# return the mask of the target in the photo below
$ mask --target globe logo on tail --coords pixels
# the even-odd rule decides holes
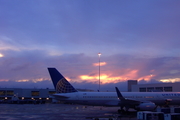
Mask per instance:
[[[65,78],[61,78],[63,79],[59,80],[56,86],[56,92],[59,93],[66,93],[77,92],[77,91]]]

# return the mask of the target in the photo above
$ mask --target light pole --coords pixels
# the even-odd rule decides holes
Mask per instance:
[[[101,53],[100,52],[98,53],[99,59],[99,93],[100,91],[100,57]]]

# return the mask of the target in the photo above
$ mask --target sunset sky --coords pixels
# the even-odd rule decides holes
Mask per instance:
[[[180,0],[116,0],[0,0],[0,87],[36,88],[54,88],[46,67],[55,67],[77,88],[98,90],[99,75],[99,60],[98,53],[103,54],[100,56],[101,68],[101,89],[106,90],[113,91],[116,86],[123,91],[127,91],[127,80],[138,80],[141,84],[145,83],[164,82],[180,82],[180,6]]]

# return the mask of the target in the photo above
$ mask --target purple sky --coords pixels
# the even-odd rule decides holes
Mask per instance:
[[[100,59],[102,63],[101,70],[101,85],[102,90],[114,90],[114,86],[118,86],[120,90],[126,91],[127,80],[138,80],[142,83],[151,82],[180,82],[180,59],[179,55],[180,49],[180,13],[180,1],[176,0],[141,0],[137,1],[131,0],[98,0],[94,1],[86,0],[33,0],[29,1],[21,0],[0,0],[0,87],[46,88],[54,88],[46,67],[55,67],[77,88],[86,88],[98,90],[98,83],[99,67],[94,65],[99,61],[97,53],[102,52]]]

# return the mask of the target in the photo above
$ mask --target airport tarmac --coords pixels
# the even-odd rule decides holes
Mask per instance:
[[[108,118],[113,118],[116,120],[137,120],[135,114],[123,115],[117,113],[118,107],[114,107],[86,106],[81,105],[61,104],[17,104],[0,104],[0,120],[36,120],[34,119],[43,120],[92,120],[95,118],[102,118],[99,120],[105,120]]]

